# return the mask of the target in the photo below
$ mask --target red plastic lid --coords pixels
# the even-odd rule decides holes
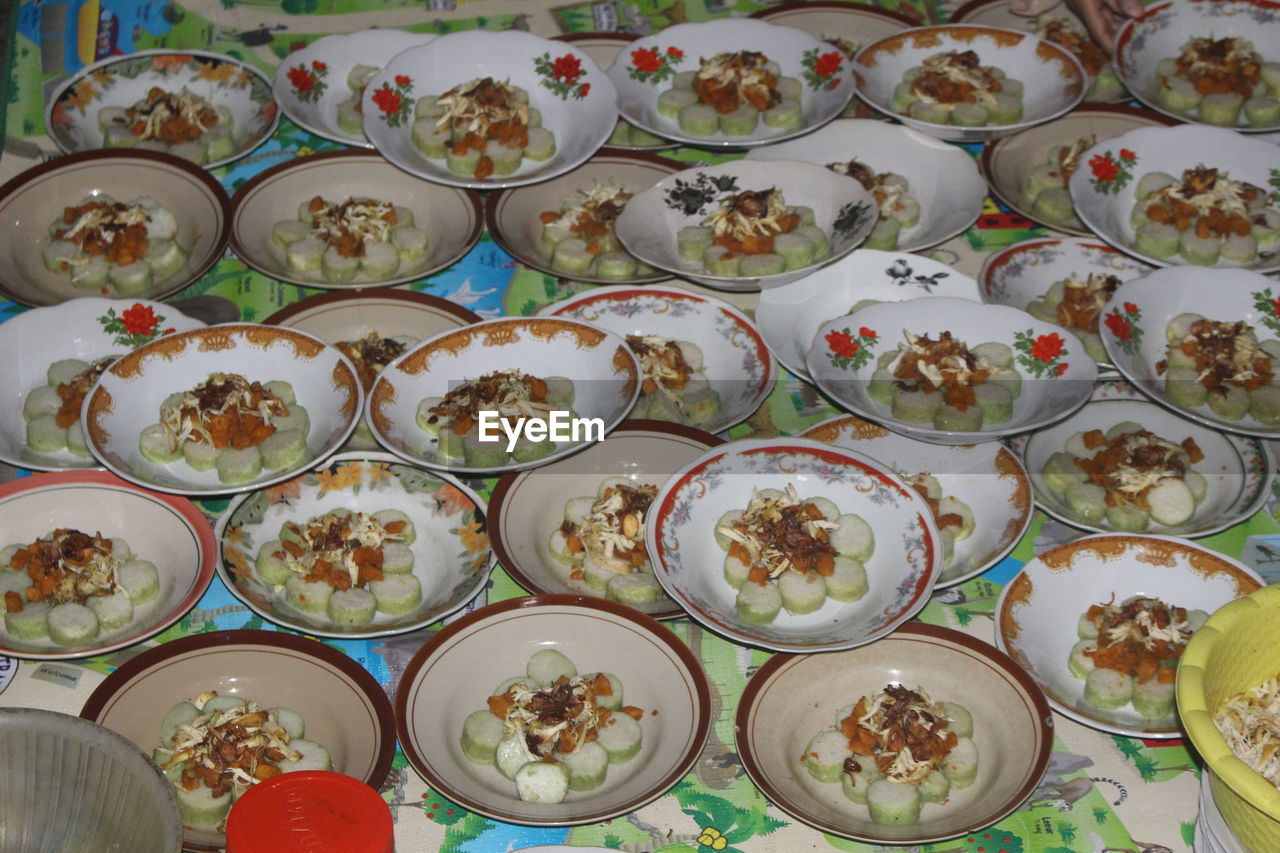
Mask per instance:
[[[228,816],[226,835],[227,853],[326,853],[331,850],[346,853],[394,853],[393,823],[388,806],[378,793],[358,779],[340,773],[324,771],[299,771],[281,774],[251,787],[235,802]]]

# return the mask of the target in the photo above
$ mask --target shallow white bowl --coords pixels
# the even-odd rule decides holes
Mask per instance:
[[[162,303],[140,300],[133,302],[100,298],[81,298],[58,305],[29,310],[0,324],[0,364],[9,365],[0,378],[0,460],[16,467],[40,470],[99,467],[97,460],[78,456],[65,449],[51,454],[34,452],[27,446],[23,402],[30,391],[47,384],[46,372],[53,361],[74,357],[88,363],[110,355],[120,356],[167,331],[188,331],[205,325]],[[106,331],[109,324],[115,331]]]
[[[782,160],[762,162],[732,161],[715,166],[686,169],[669,176],[633,197],[615,223],[616,233],[626,249],[641,260],[679,276],[714,288],[736,291],[753,291],[785,284],[834,263],[864,241],[876,222],[878,210],[872,196],[855,180],[809,163]],[[817,227],[827,233],[831,251],[826,258],[802,268],[762,277],[714,276],[706,273],[701,262],[690,262],[680,258],[675,235],[685,226],[699,225],[717,209],[721,198],[748,190],[757,191],[778,187],[787,205],[813,208]]]
[[[1070,178],[1069,189],[1077,214],[1082,222],[1105,241],[1127,253],[1157,266],[1192,266],[1178,254],[1167,260],[1145,255],[1134,247],[1135,230],[1130,222],[1137,184],[1143,175],[1158,171],[1180,178],[1185,170],[1201,165],[1218,169],[1234,180],[1243,181],[1265,189],[1275,189],[1274,176],[1280,173],[1280,147],[1227,129],[1198,125],[1158,128],[1142,128],[1097,144],[1081,155],[1081,166]],[[1275,245],[1259,254],[1246,268],[1264,273],[1280,271],[1280,248]],[[1238,268],[1242,265],[1219,259],[1214,268]],[[1113,177],[1104,179],[1111,168],[1119,169]],[[1269,207],[1278,208],[1274,199]]]
[[[104,140],[96,113],[104,106],[127,107],[144,98],[153,86],[174,94],[183,89],[231,112],[234,150],[229,156],[209,163],[204,168],[215,168],[241,158],[267,141],[274,133],[279,120],[279,109],[273,97],[271,83],[260,70],[229,55],[197,50],[152,49],[103,59],[88,65],[57,87],[46,100],[45,127],[47,134],[65,154],[102,148]]]
[[[1142,595],[1158,598],[1167,604],[1212,612],[1226,603],[1261,587],[1259,576],[1239,562],[1181,539],[1147,535],[1097,534],[1039,553],[1004,587],[996,607],[996,644],[1016,661],[1042,686],[1053,709],[1084,725],[1123,736],[1156,739],[1181,737],[1176,715],[1157,720],[1139,716],[1129,705],[1115,710],[1096,709],[1083,701],[1084,681],[1072,676],[1067,666],[1070,649],[1078,641],[1077,622],[1090,606]]]
[[[487,472],[521,470],[546,464],[583,449],[593,438],[589,429],[580,441],[560,442],[557,451],[533,462],[512,462],[494,469],[478,469],[449,464],[437,453],[435,440],[416,424],[416,410],[425,397],[442,396],[460,383],[497,371],[519,370],[534,377],[562,376],[574,382],[573,410],[579,418],[600,418],[605,435],[620,422],[635,403],[640,387],[639,364],[621,337],[580,321],[560,318],[497,318],[431,337],[387,366],[380,374],[367,398],[366,419],[377,441],[404,459],[434,470],[444,470],[460,475]]]
[[[943,296],[980,302],[977,281],[940,262],[914,254],[859,248],[836,263],[782,286],[761,291],[757,313],[760,331],[775,356],[794,375],[806,381],[810,379],[805,360],[816,333],[825,320],[846,315],[860,300],[898,301],[925,296]]]
[[[747,152],[746,160],[797,160],[825,166],[838,162],[845,163],[855,157],[877,172],[891,172],[904,176],[910,182],[907,194],[920,203],[920,219],[916,225],[903,229],[899,237],[897,251],[912,252],[938,244],[966,230],[978,219],[986,199],[987,187],[972,157],[963,150],[904,126],[868,119],[837,120],[808,136]]]
[[[451,33],[397,54],[367,85],[363,102],[364,132],[378,152],[400,169],[433,182],[478,189],[508,188],[541,181],[567,172],[588,159],[607,140],[615,125],[617,112],[615,86],[585,53],[570,45],[514,30],[497,32],[472,30]],[[422,155],[410,140],[416,100],[426,95],[439,95],[468,81],[486,77],[520,86],[529,92],[530,105],[540,109],[543,126],[555,135],[556,153],[544,162],[525,159],[513,175],[481,180],[449,172],[443,159],[433,160]],[[572,80],[551,78],[550,64],[560,60],[573,67]],[[377,96],[381,90],[399,94],[399,111],[385,112],[375,99],[390,100],[388,95]],[[545,62],[545,74],[537,69]]]
[[[618,91],[618,110],[624,119],[653,133],[699,148],[749,148],[803,135],[838,117],[854,93],[849,59],[839,49],[802,30],[748,19],[727,18],[697,23],[677,24],[633,43],[619,55],[607,72]],[[707,137],[692,136],[681,130],[679,122],[657,113],[659,95],[670,88],[673,74],[699,70],[701,60],[722,53],[735,53],[741,51],[760,52],[780,66],[782,76],[800,79],[804,87],[802,98],[802,127],[790,130],[770,128],[760,121],[752,135],[730,136],[718,131]],[[649,70],[653,62],[660,63],[655,70]]]
[[[1078,60],[1063,48],[1026,33],[1000,28],[967,24],[921,27],[878,40],[860,50],[853,62],[858,94],[873,107],[915,129],[940,139],[963,142],[981,142],[1006,136],[1065,114],[1082,100],[1086,86],[1086,77]],[[893,91],[909,68],[920,65],[931,55],[950,50],[974,50],[984,65],[997,67],[1024,84],[1023,120],[1012,124],[971,128],[925,122],[895,112],[891,107]]]
[[[1214,0],[1214,2],[1170,2],[1148,7],[1140,17],[1127,19],[1117,32],[1115,40],[1115,66],[1122,81],[1137,98],[1153,109],[1184,122],[1198,122],[1194,116],[1172,110],[1160,103],[1157,96],[1160,84],[1157,66],[1161,59],[1178,57],[1184,44],[1194,37],[1241,37],[1251,41],[1264,62],[1280,62],[1280,12],[1270,0]],[[1280,129],[1280,125],[1253,126],[1246,123],[1242,111],[1235,129],[1244,133],[1273,132]],[[1255,94],[1266,94],[1263,84],[1260,93],[1255,87]]]
[[[974,516],[975,528],[971,536],[955,544],[952,562],[944,565],[935,589],[957,585],[979,574],[999,562],[1016,546],[1032,521],[1031,481],[1016,454],[997,442],[964,446],[939,446],[900,435],[878,425],[852,416],[838,416],[806,429],[800,436],[864,454],[885,464],[903,477],[926,472],[937,478],[944,496],[957,498],[968,505]]]
[[[809,372],[820,389],[840,406],[902,434],[932,443],[949,444],[979,443],[1038,428],[1066,416],[1088,401],[1097,373],[1097,363],[1085,353],[1083,344],[1071,333],[1012,308],[941,297],[925,298],[867,306],[853,315],[826,321],[816,334],[806,359]],[[936,339],[945,330],[970,347],[992,340],[1014,348],[1015,367],[1022,376],[1021,393],[1014,401],[1011,421],[974,432],[946,431],[893,419],[889,405],[873,402],[866,392],[880,354],[896,350],[906,331]],[[838,358],[833,339],[849,335],[858,347],[852,359]]]
[[[1115,275],[1123,281],[1138,277],[1151,271],[1151,267],[1097,241],[1084,238],[1061,238],[1023,241],[988,255],[978,276],[983,302],[1025,310],[1030,303],[1043,297],[1054,283],[1074,273],[1083,279],[1090,274]],[[1108,368],[1110,363],[1099,363]]]
[[[861,454],[802,437],[735,441],[710,450],[680,470],[663,485],[650,508],[645,540],[656,575],[668,594],[704,626],[740,644],[794,653],[847,649],[885,637],[924,605],[941,571],[941,553],[936,525],[926,503],[885,464]],[[877,545],[866,565],[870,589],[861,600],[849,604],[827,599],[819,609],[803,616],[781,612],[770,625],[753,625],[740,618],[735,605],[737,593],[723,578],[724,551],[715,541],[716,522],[729,510],[746,508],[755,489],[783,489],[793,484],[801,499],[826,496],[844,513],[857,513],[872,527]]]
[[[1168,267],[1127,282],[1112,295],[1105,314],[1118,316],[1099,330],[1111,361],[1134,386],[1155,401],[1181,415],[1220,430],[1268,438],[1280,437],[1280,427],[1265,426],[1249,416],[1235,422],[1219,417],[1205,405],[1192,409],[1177,405],[1166,396],[1164,377],[1156,365],[1167,357],[1166,329],[1170,321],[1179,314],[1192,312],[1222,323],[1242,321],[1251,327],[1260,341],[1280,338],[1280,321],[1273,300],[1280,295],[1280,288],[1274,280],[1247,270],[1207,270],[1195,267]]]
[[[658,335],[676,340],[693,342],[701,349],[704,359],[704,373],[721,400],[720,414],[715,421],[699,427],[710,433],[719,433],[745,420],[756,411],[773,390],[776,371],[772,356],[752,321],[731,305],[714,298],[671,287],[653,286],[642,288],[619,286],[597,288],[544,307],[538,314],[578,319],[625,337],[629,335]]]
[[[1074,514],[1061,496],[1046,487],[1042,472],[1052,454],[1066,451],[1066,442],[1074,433],[1097,429],[1104,431],[1123,421],[1136,422],[1158,436],[1176,444],[1191,436],[1206,457],[1191,467],[1207,479],[1206,497],[1186,524],[1170,527],[1152,522],[1147,533],[1194,538],[1214,534],[1253,516],[1269,497],[1276,464],[1264,441],[1256,438],[1225,433],[1178,416],[1148,400],[1124,381],[1098,384],[1092,400],[1069,418],[1030,434],[1013,438],[1010,442],[1030,474],[1038,507],[1069,525],[1097,532],[1119,532],[1105,522],[1089,523]]]
[[[339,105],[356,95],[347,85],[347,78],[356,65],[380,65],[401,51],[431,41],[436,35],[429,33],[414,33],[396,29],[368,29],[360,31],[326,36],[285,57],[277,67],[272,86],[273,95],[283,111],[296,125],[318,136],[351,146],[373,147],[363,133],[351,134],[339,127],[337,117]]]
[[[92,453],[109,469],[121,477],[151,489],[189,495],[222,494],[247,491],[281,481],[327,457],[343,443],[356,425],[361,398],[359,379],[350,361],[333,347],[296,330],[250,324],[226,324],[171,335],[144,345],[111,365],[85,399],[81,415]],[[240,374],[252,381],[284,380],[292,384],[298,403],[305,407],[310,418],[306,456],[291,468],[265,472],[249,483],[233,486],[221,483],[216,470],[197,472],[181,460],[161,465],[142,458],[138,445],[142,429],[158,421],[161,403],[169,394],[193,388],[216,372]]]

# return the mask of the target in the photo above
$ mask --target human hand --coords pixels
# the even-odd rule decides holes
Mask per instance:
[[[1084,21],[1090,33],[1098,44],[1109,53],[1113,53],[1115,35],[1127,19],[1141,16],[1145,10],[1142,0],[1067,0],[1068,4]]]

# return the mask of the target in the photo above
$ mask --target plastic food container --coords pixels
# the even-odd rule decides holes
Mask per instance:
[[[228,815],[226,834],[226,853],[310,853],[317,850],[339,850],[345,853],[394,853],[393,821],[387,804],[377,792],[359,780],[341,773],[322,771],[298,771],[279,775],[253,786],[236,801]]]
[[[49,851],[156,853],[180,853],[183,834],[171,785],[147,756],[126,738],[98,724],[74,716],[38,709],[0,708],[0,849],[9,853]]]

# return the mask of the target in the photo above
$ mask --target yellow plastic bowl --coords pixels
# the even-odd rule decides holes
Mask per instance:
[[[1211,719],[1223,699],[1254,687],[1280,673],[1280,586],[1269,586],[1234,601],[1217,610],[1190,640],[1178,665],[1176,685],[1178,712],[1189,738],[1206,763],[1212,795],[1228,826],[1243,844],[1253,851],[1280,851],[1280,791],[1233,754]]]

